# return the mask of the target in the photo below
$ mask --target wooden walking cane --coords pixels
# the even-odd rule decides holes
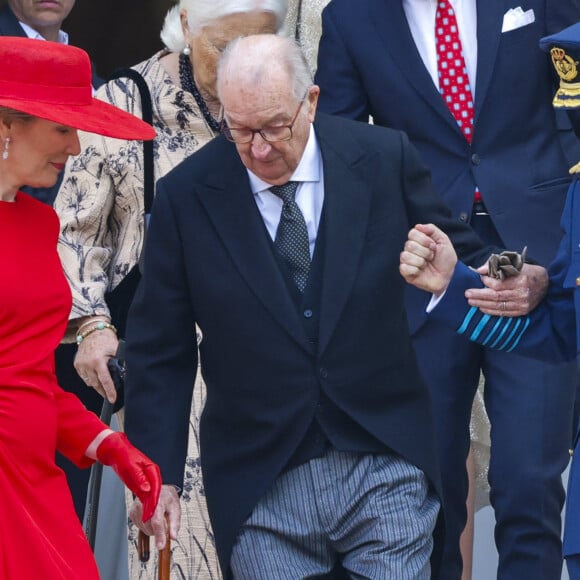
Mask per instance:
[[[171,547],[171,540],[169,532],[169,518],[167,514],[165,515],[167,527],[166,543],[164,548],[159,552],[158,580],[170,580]],[[141,531],[138,532],[138,546],[139,558],[141,562],[147,562],[150,557],[150,537]]]

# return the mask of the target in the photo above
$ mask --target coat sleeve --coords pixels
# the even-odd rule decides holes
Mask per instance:
[[[93,412],[87,410],[79,399],[72,393],[65,391],[55,384],[54,396],[58,417],[57,442],[57,450],[82,469],[93,464],[94,460],[85,456],[85,452],[88,446],[100,432],[107,428]]]
[[[528,315],[519,317],[501,317],[484,314],[478,309],[467,304],[464,294],[467,289],[482,287],[479,276],[459,262],[449,287],[441,300],[430,314],[430,318],[451,327],[459,334],[478,344],[494,350],[499,350],[548,361],[557,361],[572,360],[576,354],[576,321],[572,291],[561,286],[561,276],[552,272],[551,284],[545,301]]]
[[[431,313],[429,317],[455,329],[460,334],[472,341],[492,349],[505,351],[550,361],[572,360],[578,352],[577,337],[577,315],[574,298],[575,286],[576,248],[578,244],[573,241],[580,237],[580,224],[575,221],[575,202],[580,193],[580,182],[576,179],[570,187],[561,223],[565,233],[555,259],[549,269],[550,283],[547,296],[540,306],[526,316],[512,318],[492,316],[483,313],[478,309],[468,305],[464,295],[466,289],[483,287],[479,276],[459,261],[451,282],[444,296]]]
[[[470,340],[486,347],[550,361],[572,360],[578,352],[577,312],[575,307],[576,277],[574,273],[580,265],[580,252],[576,252],[580,235],[580,223],[575,211],[580,193],[580,181],[575,179],[569,188],[561,223],[564,234],[555,258],[549,268],[550,283],[547,296],[540,306],[526,316],[512,317],[491,316],[469,306],[465,298],[465,291],[471,288],[482,288],[480,276],[459,262],[445,294],[429,316],[432,320],[436,320],[452,328]]]
[[[449,237],[460,259],[471,266],[480,266],[486,261],[490,254],[501,250],[495,247],[485,245],[479,237],[467,223],[453,218],[450,210],[441,197],[433,188],[430,176],[430,172],[421,161],[418,153],[405,134],[400,132],[401,138],[402,162],[402,182],[410,228],[419,223],[432,223],[444,231]]]
[[[144,272],[129,314],[126,345],[127,379],[125,387],[125,431],[132,442],[160,466],[164,482],[182,487],[188,440],[190,410],[198,357],[195,320],[189,289],[189,278],[192,274],[187,271],[178,218],[179,210],[172,206],[162,178],[158,184],[145,247]]]

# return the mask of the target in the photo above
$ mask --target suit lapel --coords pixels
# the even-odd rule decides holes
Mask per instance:
[[[26,37],[26,33],[19,23],[18,20],[7,4],[0,12],[0,35],[5,36],[11,36]]]
[[[375,153],[369,153],[346,141],[339,131],[327,130],[324,117],[320,114],[315,125],[323,157],[325,199],[324,203],[325,221],[325,258],[323,267],[320,326],[319,333],[319,354],[323,353],[329,342],[353,287],[358,271],[358,267],[364,244],[369,216],[371,197],[368,182],[362,176],[374,175],[371,169],[366,167],[375,157]]]
[[[270,241],[261,216],[250,189],[247,174],[234,147],[227,144],[219,155],[221,168],[209,177],[205,186],[200,187],[199,198],[216,230],[242,277],[258,298],[283,328],[308,351],[305,333],[289,290],[272,250]]]
[[[492,1],[486,0],[477,0],[477,37],[478,41],[477,52],[477,69],[475,89],[475,113],[474,124],[476,123],[484,102],[492,76],[497,55],[501,34],[503,15],[506,11],[508,2],[501,0]]]
[[[327,120],[320,114],[315,125],[323,157],[325,197],[324,208],[326,225],[325,257],[323,267],[319,345],[319,353],[323,352],[329,342],[353,287],[356,277],[366,234],[371,200],[368,179],[373,173],[369,166],[376,155],[346,141],[338,128],[334,130],[333,120]],[[266,230],[248,185],[247,174],[234,148],[230,147],[228,152],[225,148],[216,154],[222,161],[220,169],[211,175],[204,186],[199,188],[199,198],[227,250],[244,280],[280,325],[305,349],[310,352],[304,329],[284,278],[273,254]]]
[[[461,134],[460,130],[441,96],[421,58],[410,30],[401,0],[380,0],[372,3],[369,9],[369,16],[386,52],[390,54],[393,62],[410,84],[414,87],[416,95],[424,100],[427,104],[431,108]],[[376,63],[380,67],[380,54]]]

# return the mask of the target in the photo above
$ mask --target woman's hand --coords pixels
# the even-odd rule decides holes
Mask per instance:
[[[81,378],[87,385],[93,388],[112,403],[116,402],[116,390],[107,366],[108,360],[116,355],[118,344],[118,338],[113,330],[106,328],[89,333],[80,343],[74,362],[74,367]],[[95,317],[95,324],[104,319]],[[82,325],[86,328],[90,319]]]
[[[150,520],[156,511],[159,502],[161,489],[161,476],[159,468],[153,461],[132,445],[124,433],[114,432],[105,436],[96,449],[96,458],[104,465],[111,466],[123,482],[139,499],[143,506],[142,515],[143,521]],[[87,450],[88,455],[91,450]]]

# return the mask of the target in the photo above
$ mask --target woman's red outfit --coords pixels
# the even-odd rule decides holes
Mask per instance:
[[[51,208],[19,191],[15,202],[0,202],[0,578],[4,580],[53,579],[90,580],[99,578],[97,566],[76,514],[64,473],[55,463],[55,450],[59,451],[81,467],[88,467],[93,462],[83,454],[91,442],[105,427],[94,414],[86,410],[77,398],[59,388],[54,372],[54,351],[64,334],[71,306],[71,296],[56,249],[59,227],[58,218]]]

